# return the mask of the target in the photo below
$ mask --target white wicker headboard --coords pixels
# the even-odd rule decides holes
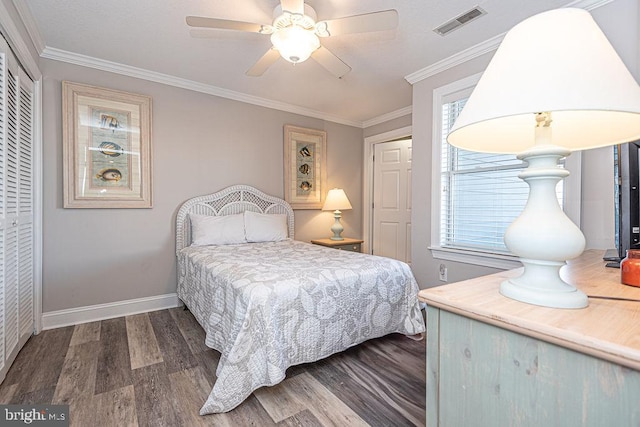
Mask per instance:
[[[269,214],[286,214],[288,221],[288,230],[289,238],[294,239],[294,215],[291,206],[284,200],[268,195],[253,187],[245,185],[235,185],[212,194],[196,197],[185,201],[181,206],[177,214],[176,223],[176,253],[191,244],[191,230],[189,213],[202,215],[219,216],[241,213],[245,211],[250,211]]]

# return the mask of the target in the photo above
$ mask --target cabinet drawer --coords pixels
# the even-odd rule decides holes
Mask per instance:
[[[335,249],[348,251],[355,252],[361,252],[363,240],[356,239],[350,238],[345,237],[344,240],[335,240],[327,238],[323,239],[319,239],[311,240],[311,243]]]
[[[352,244],[338,245],[334,247],[337,249],[356,252],[361,252],[361,244],[359,243],[357,244]]]

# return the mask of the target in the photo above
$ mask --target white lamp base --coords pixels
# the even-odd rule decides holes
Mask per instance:
[[[566,260],[576,258],[584,251],[585,239],[581,231],[564,213],[558,203],[555,190],[558,182],[570,173],[558,166],[558,160],[569,155],[571,151],[552,145],[538,145],[517,157],[528,162],[529,167],[518,176],[530,186],[528,201],[522,213],[508,228],[504,238],[506,246],[519,257],[524,266],[524,273],[519,277],[502,282],[500,293],[510,298],[527,303],[549,307],[574,309],[587,307],[588,303],[587,296],[572,285],[562,280],[559,273]],[[538,132],[550,132],[549,128],[536,128]]]
[[[583,308],[588,305],[588,300],[586,295],[561,279],[559,275],[560,268],[565,265],[565,262],[549,262],[520,259],[525,267],[525,271],[520,277],[508,280],[502,283],[500,287],[500,293],[506,297],[527,303],[547,307],[572,309]]]
[[[338,210],[334,210],[334,215],[335,221],[331,228],[331,231],[335,234],[329,239],[339,241],[344,239],[344,238],[340,236],[344,229],[340,222],[341,214],[342,213]]]

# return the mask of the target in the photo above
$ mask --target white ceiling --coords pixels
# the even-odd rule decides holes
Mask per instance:
[[[271,24],[273,11],[279,0],[25,0],[28,8],[20,7],[21,13],[30,12],[38,34],[32,34],[44,49],[43,57],[70,58],[84,56],[153,72],[190,82],[212,93],[228,93],[240,100],[244,95],[249,102],[277,104],[290,111],[310,112],[315,116],[357,125],[411,106],[411,87],[405,77],[501,34],[523,19],[539,12],[567,5],[568,0],[538,0],[534,1],[494,0],[307,0],[321,20],[396,8],[400,17],[397,30],[337,36],[322,39],[322,44],[350,66],[353,70],[341,79],[335,78],[312,59],[294,66],[280,58],[262,77],[247,77],[244,72],[271,46],[268,35],[212,29],[213,38],[192,38],[184,16],[193,15]],[[443,37],[433,32],[434,28],[474,7],[479,5],[487,14]],[[579,1],[578,6],[595,2]]]

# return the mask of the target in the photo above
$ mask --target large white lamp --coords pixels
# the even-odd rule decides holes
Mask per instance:
[[[330,240],[345,240],[341,236],[343,229],[343,227],[340,222],[341,214],[341,210],[353,209],[343,189],[335,188],[329,191],[322,209],[334,211],[334,215],[335,221],[331,228],[333,235]]]
[[[493,153],[512,153],[528,163],[528,167],[518,176],[530,186],[529,198],[523,212],[507,229],[503,240],[511,252],[519,256],[524,268],[522,276],[502,282],[500,291],[504,296],[528,303],[555,308],[583,308],[589,304],[586,295],[561,279],[559,273],[566,260],[579,256],[585,248],[585,239],[582,233],[563,212],[556,199],[555,186],[570,173],[558,166],[558,160],[569,155],[572,151],[622,143],[640,138],[640,88],[589,13],[581,9],[567,8],[542,13],[523,21],[508,32],[446,139],[454,146],[468,150]]]

